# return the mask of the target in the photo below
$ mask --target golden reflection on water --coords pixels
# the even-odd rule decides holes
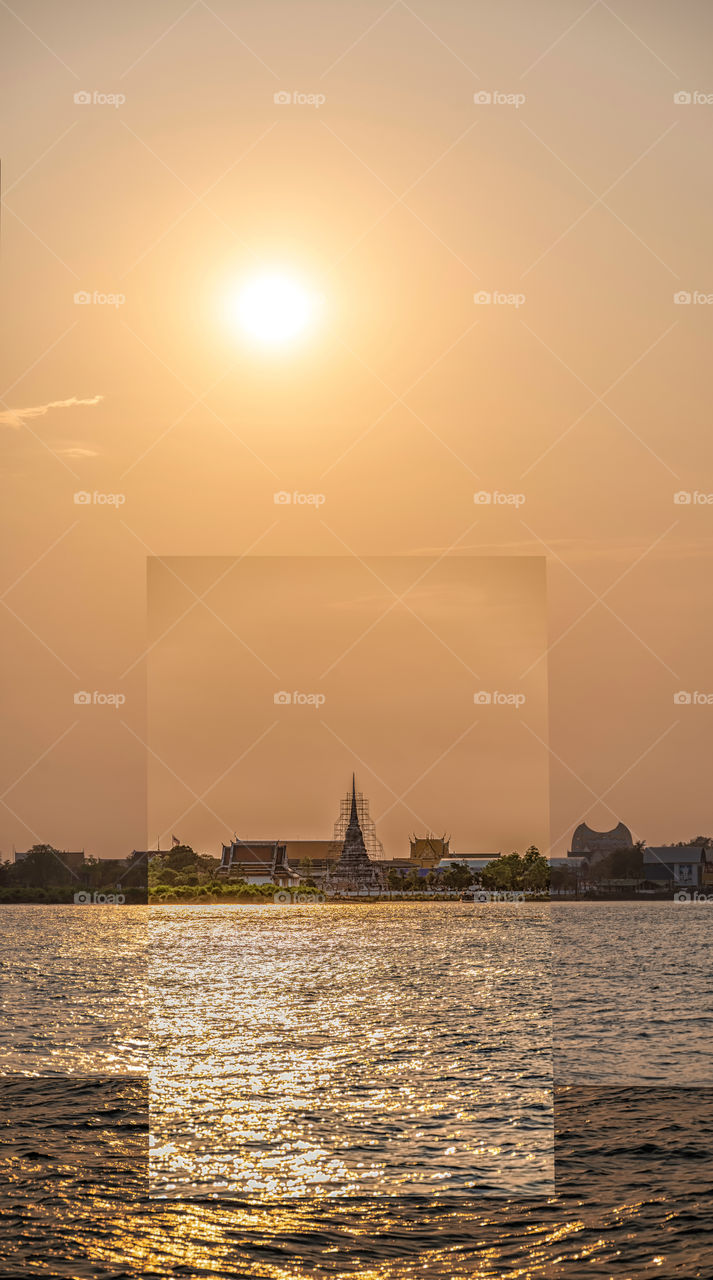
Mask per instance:
[[[260,907],[159,908],[151,913],[150,974],[153,1042],[151,1171],[154,1193],[162,1196],[228,1194],[270,1201],[320,1195],[326,1198],[446,1194],[550,1194],[553,1189],[553,1125],[550,1060],[547,907],[529,906],[479,913],[469,904],[397,904],[297,907],[275,911]]]

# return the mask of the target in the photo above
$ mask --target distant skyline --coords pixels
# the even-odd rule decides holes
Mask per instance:
[[[149,830],[153,836],[176,834],[207,847],[235,830],[241,839],[330,839],[342,796],[354,770],[388,856],[404,853],[411,832],[447,834],[462,852],[548,843],[547,684],[543,666],[525,675],[546,643],[545,560],[532,558],[318,557],[190,558],[150,561],[148,662]],[[203,598],[206,605],[187,610],[191,601]]]
[[[532,674],[549,682],[550,833],[557,854],[581,820],[602,831],[623,820],[637,837],[659,844],[709,831],[713,703],[674,701],[677,693],[713,695],[708,639],[713,619],[710,242],[713,174],[706,158],[713,107],[694,94],[712,93],[713,8],[705,3],[528,4],[324,4],[304,10],[285,0],[239,10],[229,3],[95,6],[76,0],[55,7],[22,1],[0,10],[4,76],[0,437],[4,458],[1,641],[4,646],[1,856],[40,840],[120,856],[147,832],[146,577],[149,558],[315,556],[546,559],[548,627]],[[292,346],[262,345],[234,319],[246,286],[274,270],[299,278],[320,308]],[[526,828],[503,801],[500,844]],[[123,697],[124,703],[75,704],[80,691]]]

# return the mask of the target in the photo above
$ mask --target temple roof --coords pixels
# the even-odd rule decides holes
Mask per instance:
[[[572,837],[571,852],[577,854],[584,854],[597,852],[609,852],[616,849],[633,848],[633,839],[630,831],[621,821],[615,828],[605,832],[598,832],[588,827],[587,823],[581,823],[576,829]]]

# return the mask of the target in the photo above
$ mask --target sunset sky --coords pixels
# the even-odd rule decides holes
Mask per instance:
[[[476,669],[528,686],[518,742],[533,741],[525,759],[502,729],[470,739],[409,797],[418,816],[450,830],[473,853],[537,839],[560,854],[579,821],[607,830],[621,820],[654,845],[711,831],[709,784],[713,701],[674,702],[675,693],[711,695],[713,477],[709,389],[713,295],[710,250],[713,11],[703,0],[510,3],[205,4],[18,0],[0,7],[2,158],[2,387],[5,710],[0,856],[39,841],[121,857],[189,803],[167,786],[168,766],[199,796],[257,734],[272,677],[254,676],[225,623],[265,652],[287,688],[298,688],[332,647],[325,601],[338,648],[360,635],[387,593],[363,565],[387,557],[399,583],[438,560],[436,593],[418,588],[411,607]],[[400,793],[465,729],[477,684],[402,605],[332,678],[335,699],[356,676],[369,697],[323,710],[346,743],[358,743],[373,813]],[[284,736],[221,791],[220,817],[235,823],[250,795],[253,821],[289,775],[298,794],[340,797],[353,765],[343,746],[318,761]],[[241,322],[241,291],[272,272],[297,282],[315,304],[309,325],[283,343],[265,342]],[[208,597],[223,623],[202,606],[155,644],[182,601],[241,556],[241,571]],[[313,636],[300,610],[294,681],[288,660],[295,609],[285,585],[299,580],[316,592]],[[279,835],[307,834],[308,815],[279,813]],[[217,852],[218,824],[205,812],[192,829]],[[232,736],[224,711],[254,707]],[[115,700],[75,704],[79,690]],[[187,671],[211,687],[202,703]],[[434,695],[406,702],[407,683]],[[457,806],[476,781],[470,815]],[[404,809],[398,830],[417,825]]]
[[[547,690],[545,666],[537,661],[547,640],[544,563],[541,557],[291,557],[211,558],[151,560],[149,568],[150,650],[148,657],[149,745],[149,832],[166,846],[172,834],[208,849],[237,833],[241,839],[329,839],[354,770],[387,856],[407,856],[410,833],[448,835],[457,854],[548,842]]]

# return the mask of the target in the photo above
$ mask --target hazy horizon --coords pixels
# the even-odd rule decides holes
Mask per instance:
[[[676,10],[662,0],[489,6],[391,3],[235,6],[124,3],[119,11],[71,0],[60,8],[28,0],[0,12],[6,74],[0,110],[3,132],[1,437],[5,448],[3,632],[6,721],[1,856],[41,840],[118,857],[147,840],[146,573],[150,557],[420,557],[547,560],[547,633],[536,659],[549,684],[549,793],[530,815],[534,829],[549,804],[552,853],[562,853],[580,820],[605,831],[620,821],[655,845],[711,830],[708,778],[713,703],[673,701],[677,692],[709,696],[713,482],[710,436],[709,165],[703,161],[711,116],[713,10],[695,0]],[[295,274],[321,301],[317,321],[297,341],[270,348],[246,336],[234,319],[242,286],[273,268]],[[529,823],[513,822],[504,796],[498,849]],[[124,704],[75,705],[77,691],[123,696]],[[275,493],[323,500],[275,503]]]

